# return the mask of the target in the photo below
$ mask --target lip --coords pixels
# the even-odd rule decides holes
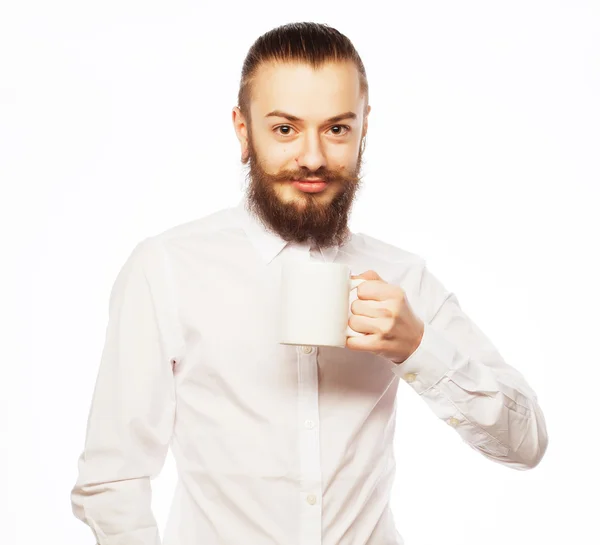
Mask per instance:
[[[320,180],[300,180],[298,181],[293,181],[292,184],[293,186],[302,191],[308,193],[315,193],[323,191],[327,186],[327,182]]]

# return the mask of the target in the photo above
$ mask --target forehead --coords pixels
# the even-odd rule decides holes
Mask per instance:
[[[360,96],[360,82],[358,70],[352,62],[330,62],[316,69],[307,64],[287,62],[283,63],[267,63],[258,68],[252,87],[252,99],[251,110],[253,119],[263,118],[268,112],[278,109],[310,121],[312,118],[316,121],[350,110],[359,113],[361,102],[365,98]]]

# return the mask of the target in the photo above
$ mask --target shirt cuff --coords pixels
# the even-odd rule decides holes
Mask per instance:
[[[423,335],[420,343],[416,350],[403,362],[399,364],[390,361],[392,372],[410,385],[417,393],[421,394],[440,381],[451,369],[454,361],[458,355],[457,348],[441,333],[425,322]]]

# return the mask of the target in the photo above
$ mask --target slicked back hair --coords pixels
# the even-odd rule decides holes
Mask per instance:
[[[366,96],[365,109],[368,104],[368,85],[366,73],[363,63],[358,53],[350,40],[337,30],[325,24],[310,22],[299,22],[284,25],[273,29],[260,36],[254,43],[249,50],[243,64],[238,97],[238,105],[245,118],[250,121],[250,107],[252,83],[258,69],[262,64],[272,62],[297,62],[306,63],[316,70],[328,62],[354,62],[359,74],[361,92]]]

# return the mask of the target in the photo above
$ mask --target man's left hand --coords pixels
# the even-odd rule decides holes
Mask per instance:
[[[375,272],[370,270],[352,278],[362,278],[366,280],[357,287],[358,299],[353,302],[351,306],[352,315],[348,323],[351,329],[359,333],[364,333],[364,336],[348,337],[346,347],[350,349],[361,351],[369,351],[387,358],[398,364],[402,363],[414,352],[421,342],[424,330],[424,323],[413,313],[403,288],[386,282]]]

